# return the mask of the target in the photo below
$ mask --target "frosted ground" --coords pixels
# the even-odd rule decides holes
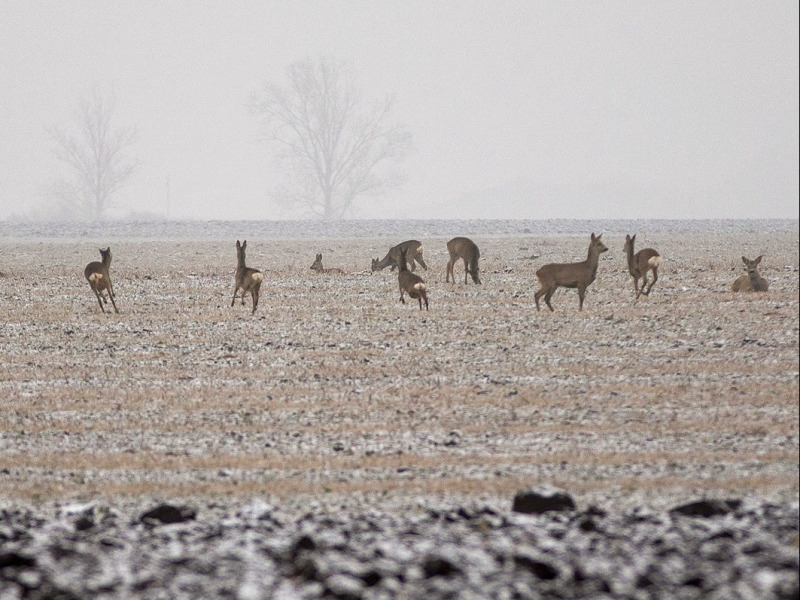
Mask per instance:
[[[104,227],[0,223],[0,358],[0,505],[11,511],[29,507],[55,519],[63,505],[86,502],[131,518],[158,502],[184,503],[209,516],[262,502],[279,510],[287,523],[309,512],[344,519],[373,514],[409,517],[473,506],[507,515],[515,491],[544,482],[568,490],[582,511],[593,505],[612,511],[663,510],[696,498],[740,498],[749,503],[773,503],[796,508],[798,490],[798,221],[464,221],[351,222],[328,224],[312,222],[112,224]],[[583,259],[592,230],[609,246],[580,314],[575,291],[560,290],[552,301],[557,312],[535,312],[535,270],[545,263]],[[400,304],[395,272],[369,273],[370,258],[381,258],[392,244],[413,237],[424,243],[431,311]],[[652,295],[635,303],[622,249],[625,233],[637,233],[637,248],[655,246],[665,259]],[[466,234],[481,246],[481,286],[445,283],[446,240]],[[258,313],[231,302],[236,239],[248,239],[248,264],[266,273]],[[112,269],[121,314],[102,314],[81,273],[108,243],[115,254]],[[741,256],[765,255],[761,273],[771,284],[767,294],[732,294],[728,286],[742,271]],[[344,268],[346,276],[318,276],[308,268],[320,251],[326,267]],[[327,584],[304,582],[297,597],[323,597]]]
[[[776,499],[797,498],[798,405],[798,229],[796,221],[551,222],[501,221],[349,221],[332,224],[304,222],[112,224],[103,228],[65,225],[3,225],[0,241],[0,310],[4,317],[0,393],[6,400],[0,440],[5,495],[32,498],[163,495],[268,495],[318,502],[378,493],[408,503],[421,494],[449,500],[462,496],[502,502],[527,482],[555,482],[588,501],[667,504],[677,497],[723,493],[750,493]],[[583,259],[590,230],[603,233],[608,247],[581,314],[574,291],[560,290],[553,299],[556,313],[534,311],[535,270],[544,263]],[[369,273],[370,260],[408,236],[423,240],[432,308],[428,314],[399,303],[394,272]],[[638,247],[655,246],[665,258],[653,295],[635,303],[621,247],[626,232],[637,232]],[[482,286],[444,284],[447,238],[468,233],[482,248]],[[236,240],[247,238],[249,265],[264,270],[266,278],[258,313],[230,304]],[[83,265],[100,257],[96,247],[112,244],[112,268],[121,315],[103,315],[82,276]],[[741,255],[765,254],[762,273],[772,284],[767,295],[734,295],[729,283],[742,272]],[[343,267],[348,276],[318,276],[308,268],[319,251],[327,267]]]

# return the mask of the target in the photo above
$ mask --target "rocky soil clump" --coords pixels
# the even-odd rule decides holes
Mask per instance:
[[[534,509],[529,512],[501,510],[488,505],[434,508],[402,514],[375,509],[360,515],[313,510],[295,515],[257,500],[226,507],[212,504],[195,507],[167,504],[120,508],[92,503],[35,509],[0,508],[0,599],[13,598],[177,598],[300,599],[333,598],[346,600],[411,599],[523,599],[700,598],[768,600],[798,598],[798,505],[761,503],[737,500],[687,503],[668,511],[635,510],[618,513],[594,506],[570,510],[568,494],[526,489],[514,500]]]

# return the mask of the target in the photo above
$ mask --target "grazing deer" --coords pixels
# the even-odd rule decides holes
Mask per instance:
[[[446,282],[450,282],[450,277],[455,284],[454,269],[455,262],[459,259],[464,259],[465,275],[464,283],[467,284],[467,275],[471,276],[475,284],[481,284],[479,277],[479,263],[480,253],[477,245],[470,239],[463,237],[457,237],[452,239],[447,243],[447,247],[450,257],[447,265]]]
[[[769,283],[759,274],[758,266],[764,255],[760,255],[755,260],[750,260],[743,256],[741,257],[747,271],[747,273],[737,278],[732,284],[731,289],[734,292],[764,292],[768,291]]]
[[[241,304],[244,305],[245,294],[250,293],[252,297],[252,313],[255,313],[258,304],[260,287],[264,279],[263,275],[259,270],[247,267],[245,263],[246,240],[241,243],[237,240],[236,244],[237,252],[237,267],[235,273],[234,290],[231,308],[235,303],[237,292],[241,289]]]
[[[115,295],[110,275],[110,266],[112,258],[110,247],[103,249],[99,249],[101,256],[101,262],[95,261],[90,263],[85,267],[84,274],[92,290],[96,295],[102,311],[105,313],[104,304],[107,300],[103,292],[106,291],[116,313],[119,313],[115,303]]]
[[[419,299],[420,311],[422,308],[422,303],[424,299],[426,312],[428,309],[428,301],[426,287],[424,280],[418,275],[408,270],[406,259],[407,253],[407,249],[400,249],[398,280],[400,292],[400,301],[405,304],[404,294],[407,293],[413,299]]]
[[[427,266],[423,259],[423,248],[422,243],[416,240],[407,240],[391,248],[382,260],[372,259],[371,270],[373,272],[383,269],[390,265],[392,271],[400,265],[400,253],[402,249],[406,250],[411,271],[415,271],[415,262],[427,270]]]
[[[339,268],[324,268],[322,264],[322,253],[317,254],[314,262],[310,268],[318,274],[344,274],[343,270]]]
[[[634,248],[636,233],[632,236],[626,234],[626,240],[624,246],[624,251],[627,257],[629,273],[633,277],[635,290],[635,298],[637,301],[641,294],[647,296],[658,279],[658,268],[661,262],[661,258],[658,252],[652,248],[645,248],[634,254]],[[647,273],[650,269],[653,273],[653,279],[645,291],[645,286],[648,284]],[[638,284],[640,278],[643,279],[641,289]]]
[[[599,261],[599,255],[609,249],[601,241],[602,234],[597,236],[592,232],[586,260],[578,263],[546,264],[535,272],[539,282],[540,288],[535,294],[535,299],[537,311],[540,309],[539,300],[543,295],[548,308],[553,311],[550,300],[557,287],[577,288],[579,297],[579,310],[582,310],[586,289],[595,280]]]

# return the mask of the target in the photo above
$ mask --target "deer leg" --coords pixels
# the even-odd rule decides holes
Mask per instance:
[[[117,308],[115,303],[115,299],[111,292],[109,290],[109,297],[110,299],[115,312],[116,313],[118,314],[119,312]]]
[[[419,254],[415,257],[415,261],[416,261],[421,265],[424,270],[428,269],[426,264],[423,259],[421,252],[420,254]]]
[[[648,295],[648,292],[645,291],[645,288],[648,282],[647,276],[647,272],[646,270],[643,276],[642,284],[640,288],[639,295]]]
[[[102,312],[105,312],[102,300],[100,295],[97,289],[93,286],[91,286],[92,291],[94,292],[98,300]]]
[[[469,269],[469,263],[465,260],[464,259],[465,273],[464,284],[466,285],[468,281]]]
[[[652,269],[653,273],[653,279],[650,283],[648,287],[647,292],[645,292],[645,295],[649,295],[651,289],[658,279],[658,274],[657,269]]]
[[[550,309],[552,313],[554,310],[552,306],[550,301],[556,289],[557,288],[553,287],[546,292],[545,297],[545,301],[549,309]]]
[[[404,304],[405,304],[404,293],[402,289],[401,288],[400,295],[400,301]]]
[[[233,307],[235,303],[236,298],[236,294],[238,290],[238,286],[235,286],[231,303],[231,307]]]
[[[579,302],[579,311],[582,311],[582,309],[584,301],[586,289],[587,288],[581,287],[578,288]]]
[[[256,310],[258,303],[259,296],[259,292],[258,288],[253,288],[251,291],[252,298],[253,304],[252,311],[253,315],[256,311]]]
[[[450,278],[453,272],[454,261],[453,260],[451,256],[451,258],[447,264],[446,283],[450,282]],[[453,277],[453,284],[454,282],[454,275]]]

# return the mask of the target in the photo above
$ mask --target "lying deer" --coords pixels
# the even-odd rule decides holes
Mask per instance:
[[[106,291],[116,313],[119,312],[115,303],[115,295],[110,275],[110,266],[112,258],[110,247],[103,249],[99,249],[101,256],[101,262],[95,261],[90,263],[85,267],[84,274],[92,290],[96,295],[102,311],[105,313],[104,304],[107,300],[103,292]]]
[[[258,304],[260,287],[264,279],[263,275],[259,270],[247,267],[245,263],[246,239],[242,244],[237,240],[236,244],[237,252],[237,267],[235,272],[234,291],[231,306],[233,307],[235,303],[237,292],[241,289],[241,304],[244,305],[245,294],[250,293],[252,297],[252,313],[255,313]]]
[[[322,253],[317,254],[314,262],[310,268],[318,274],[344,274],[343,270],[339,268],[324,268],[322,264]]]
[[[418,299],[421,311],[423,299],[425,304],[425,309],[428,310],[428,301],[426,287],[424,280],[418,275],[408,270],[406,259],[407,253],[406,249],[400,249],[398,280],[400,292],[400,301],[405,304],[404,294],[407,293],[413,299]]]
[[[535,294],[535,299],[537,311],[540,309],[539,300],[543,295],[548,308],[553,311],[550,300],[558,287],[577,288],[579,297],[579,310],[582,310],[586,290],[596,277],[599,261],[599,255],[609,250],[601,241],[602,234],[597,236],[592,232],[586,261],[576,263],[554,264],[546,264],[535,273],[540,285],[539,289]]]
[[[634,248],[636,233],[632,236],[626,234],[626,240],[624,246],[624,251],[627,257],[629,273],[633,277],[636,297],[637,301],[641,294],[647,296],[658,279],[658,268],[661,262],[661,258],[658,252],[652,248],[645,248],[634,254]],[[648,284],[647,273],[650,269],[653,273],[653,279],[645,291],[645,286]],[[643,279],[641,289],[638,284],[639,278]]]
[[[400,265],[400,251],[406,249],[411,271],[415,271],[415,262],[427,270],[427,266],[423,259],[423,248],[422,243],[416,240],[408,240],[391,248],[382,260],[372,259],[371,270],[373,272],[383,269],[390,265],[392,271]]]
[[[481,284],[479,277],[479,263],[480,253],[476,244],[470,239],[463,237],[457,237],[452,239],[447,243],[447,247],[450,257],[447,265],[446,282],[450,282],[450,277],[455,284],[454,269],[455,262],[459,259],[464,260],[465,274],[465,278],[464,283],[467,284],[467,275],[471,276],[475,284]]]
[[[731,289],[734,292],[764,292],[768,291],[769,284],[759,273],[758,267],[764,255],[761,255],[752,261],[742,255],[742,260],[745,266],[747,273],[737,278],[732,284]]]

